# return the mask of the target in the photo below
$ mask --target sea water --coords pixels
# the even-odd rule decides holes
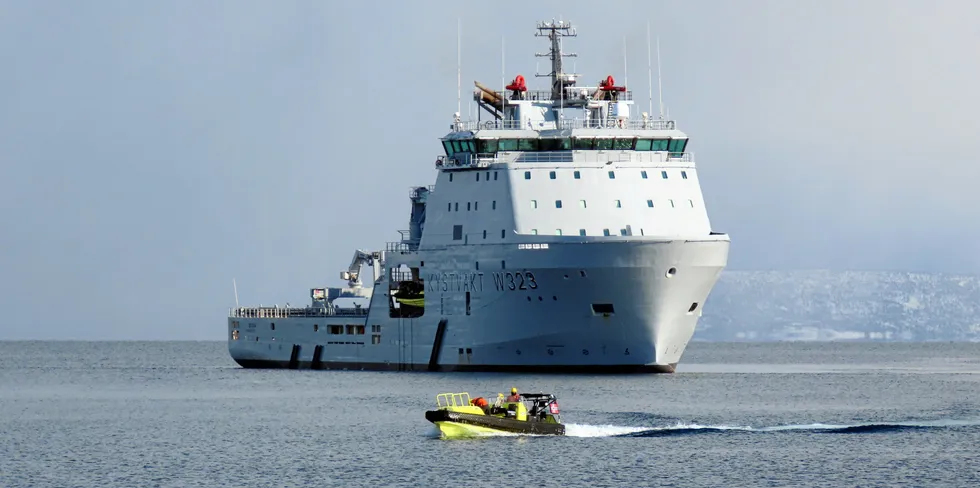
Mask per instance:
[[[0,487],[387,486],[980,486],[980,344],[763,343],[749,344],[691,343],[675,375],[533,375],[465,373],[388,373],[348,371],[244,370],[231,361],[223,342],[0,342]],[[503,435],[469,440],[444,440],[424,417],[438,393],[463,391],[491,398],[512,388],[556,393],[567,430],[565,437]]]

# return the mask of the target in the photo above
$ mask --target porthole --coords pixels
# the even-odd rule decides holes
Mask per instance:
[[[667,278],[673,277],[676,273],[677,272],[676,268],[672,267],[667,270],[666,275]]]

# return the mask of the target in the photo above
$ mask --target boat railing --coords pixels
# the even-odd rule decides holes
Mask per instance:
[[[521,120],[501,119],[478,121],[460,121],[453,126],[454,131],[496,130],[543,130],[560,128],[561,129],[600,129],[623,130],[676,130],[676,122],[673,120],[633,118],[624,119],[613,117],[605,119],[568,118],[559,120],[557,124],[554,120],[533,122],[528,119]]]
[[[514,98],[511,91],[504,92],[493,90],[496,99],[505,98],[509,101],[550,101],[556,104],[573,102],[596,101],[613,101],[611,100],[593,99],[591,95],[595,91],[595,87],[578,87],[578,90],[574,90],[570,86],[563,99],[554,99],[552,90],[528,90],[523,92],[519,92],[518,98]],[[633,100],[633,94],[631,90],[617,93],[617,100],[622,101],[629,101]],[[582,95],[582,89],[586,90],[586,95]]]
[[[229,316],[235,318],[278,318],[311,317],[352,316],[366,316],[368,312],[368,308],[360,307],[345,308],[343,307],[263,307],[236,307],[230,309]]]
[[[573,162],[573,154],[570,149],[565,151],[533,152],[524,152],[519,154],[514,162],[543,162],[547,163],[552,162]]]
[[[421,194],[421,190],[425,189],[428,193],[432,193],[435,189],[435,185],[429,185],[426,187],[413,187],[410,191],[410,198],[413,199],[419,198]]]
[[[444,155],[438,155],[435,165],[437,169],[459,169],[486,168],[497,162],[497,159],[491,155],[477,155],[469,157],[457,158]]]
[[[470,395],[466,392],[461,393],[443,393],[437,395],[437,406],[441,408],[448,407],[457,407],[470,405]]]
[[[413,244],[418,245],[418,241],[405,240],[403,241],[390,241],[386,243],[386,252],[411,252],[413,248],[412,246]]]

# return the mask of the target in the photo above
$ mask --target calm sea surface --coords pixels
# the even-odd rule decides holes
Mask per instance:
[[[980,344],[856,344],[826,343],[724,344],[692,343],[675,375],[635,376],[391,373],[265,370],[243,370],[230,360],[224,343],[200,342],[0,342],[0,487],[375,486],[835,486],[980,486]],[[472,440],[441,440],[423,416],[440,391],[465,391],[486,397],[513,387],[557,394],[569,435],[565,437],[502,436]]]

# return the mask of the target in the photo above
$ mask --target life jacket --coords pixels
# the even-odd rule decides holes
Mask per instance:
[[[488,403],[488,402],[485,398],[481,397],[477,397],[471,401],[472,404],[481,408],[487,407]]]

